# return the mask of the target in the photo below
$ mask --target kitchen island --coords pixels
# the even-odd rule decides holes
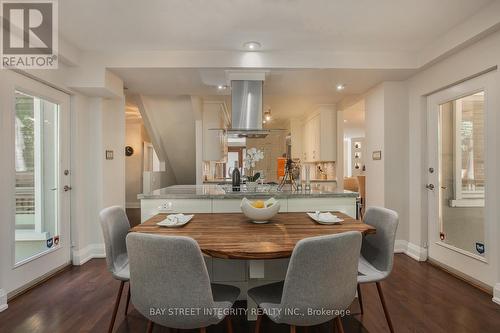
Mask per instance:
[[[298,213],[312,211],[334,211],[346,214],[345,218],[346,222],[356,216],[356,199],[359,193],[339,190],[334,186],[326,184],[322,186],[315,185],[310,191],[277,191],[275,186],[271,188],[261,187],[257,189],[261,192],[246,192],[244,186],[240,192],[232,192],[230,186],[206,184],[204,185],[177,185],[157,190],[149,194],[140,194],[141,206],[141,220],[143,225],[136,227],[134,231],[155,230],[155,222],[164,218],[164,214],[175,213],[187,213],[198,214],[198,218],[206,221],[203,232],[194,225],[189,225],[185,230],[179,229],[158,230],[158,232],[188,232],[190,228],[194,228],[189,235],[198,240],[206,238],[213,239],[213,235],[220,235],[221,240],[230,236],[227,226],[220,223],[228,223],[234,228],[242,225],[240,238],[246,234],[247,243],[238,246],[246,245],[251,247],[257,237],[268,251],[282,243],[287,245],[292,236],[285,226],[279,227],[279,218],[270,225],[252,225],[249,221],[247,226],[241,215],[236,213],[241,213],[240,204],[243,197],[253,200],[273,197],[280,202],[280,212],[293,214],[282,214],[283,223],[287,223],[287,217],[301,218]],[[213,251],[205,249],[212,256],[205,256],[206,265],[211,281],[238,286],[242,291],[239,299],[247,299],[248,310],[256,307],[253,301],[247,298],[246,291],[250,288],[260,285],[284,280],[287,271],[289,259],[281,256],[273,256],[281,259],[262,259],[256,260],[234,259],[221,259],[219,251],[215,251],[218,255],[213,255]],[[310,233],[315,229],[330,234],[327,228],[340,226],[322,226],[314,224],[313,220],[303,219],[311,225],[310,229],[300,228],[301,232]],[[268,235],[260,231],[270,229],[283,234],[283,238],[272,241],[259,234]],[[213,223],[209,223],[211,217],[201,213],[213,213],[216,218]],[[246,317],[251,320],[255,319],[255,312],[249,311]],[[213,242],[202,246],[214,246]],[[225,254],[229,258],[234,257],[229,255]],[[243,258],[241,254],[236,257]],[[256,242],[255,247],[260,243]]]
[[[141,194],[137,197],[141,200],[141,223],[159,213],[235,213],[240,212],[240,202],[243,197],[250,199],[265,199],[273,197],[280,202],[280,212],[335,211],[339,211],[352,217],[356,218],[356,200],[358,193],[349,191],[339,190],[333,185],[313,186],[311,191],[297,191],[269,189],[264,188],[257,192],[246,192],[243,187],[241,192],[234,192],[230,190],[230,186],[210,185],[175,185],[154,191],[150,194]]]

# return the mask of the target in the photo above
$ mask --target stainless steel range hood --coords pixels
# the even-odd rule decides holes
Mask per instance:
[[[226,132],[229,136],[237,137],[264,138],[271,132],[262,128],[263,120],[263,81],[255,80],[231,80],[231,86],[232,112],[231,128],[227,129]]]

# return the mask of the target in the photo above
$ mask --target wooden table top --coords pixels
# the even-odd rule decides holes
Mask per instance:
[[[339,212],[334,213],[345,221],[338,225],[321,225],[315,222],[304,213],[279,213],[267,224],[254,224],[241,213],[201,213],[195,214],[192,220],[184,226],[175,228],[162,227],[155,225],[166,218],[166,214],[158,214],[141,224],[131,228],[130,232],[136,232],[163,235],[189,236],[197,241],[203,253],[216,258],[233,259],[273,259],[290,257],[297,242],[304,238],[323,235],[334,234],[350,231],[358,231],[364,234],[376,233],[375,227],[365,224]]]

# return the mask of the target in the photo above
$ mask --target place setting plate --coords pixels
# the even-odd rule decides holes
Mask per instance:
[[[321,212],[317,211],[315,212],[307,212],[306,214],[312,219],[316,222],[320,224],[327,225],[341,224],[344,220],[339,218],[335,215],[329,212]]]
[[[170,214],[162,221],[157,223],[158,226],[165,227],[180,227],[188,223],[194,216],[195,215],[175,214]]]

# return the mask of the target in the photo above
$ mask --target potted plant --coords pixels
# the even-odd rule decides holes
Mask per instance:
[[[256,163],[264,158],[264,154],[263,151],[255,148],[247,149],[246,154],[244,161],[244,165],[248,172],[246,177],[247,179],[246,183],[248,191],[252,192],[256,190],[257,186],[257,182],[260,177],[260,173],[255,173],[254,175],[254,170]]]

